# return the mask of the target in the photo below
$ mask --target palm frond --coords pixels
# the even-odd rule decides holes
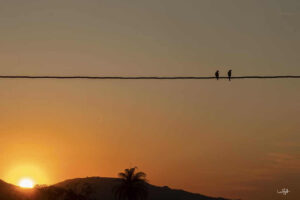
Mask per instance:
[[[135,173],[137,167],[126,169],[125,168],[124,172],[118,173],[119,178],[120,176],[121,182],[113,188],[113,191],[117,200],[144,200],[147,198],[148,194],[148,187],[146,178],[146,174],[143,172],[139,172]]]

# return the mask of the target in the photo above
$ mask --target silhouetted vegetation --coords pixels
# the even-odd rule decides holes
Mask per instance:
[[[115,193],[115,197],[119,200],[143,200],[147,198],[148,194],[148,189],[147,185],[146,174],[143,172],[136,172],[136,166],[135,168],[125,169],[125,171],[118,174],[121,180],[121,183],[114,187],[113,192]]]

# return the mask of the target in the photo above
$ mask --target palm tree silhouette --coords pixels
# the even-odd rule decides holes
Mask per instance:
[[[121,183],[113,188],[113,192],[115,193],[115,197],[119,200],[144,200],[147,198],[148,194],[146,175],[144,172],[136,172],[137,167],[126,169],[124,171],[118,174],[121,180]]]

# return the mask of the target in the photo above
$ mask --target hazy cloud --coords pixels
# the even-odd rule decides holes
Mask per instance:
[[[275,168],[296,169],[299,169],[300,167],[300,155],[297,155],[285,153],[269,153],[268,156],[269,160],[273,163]]]

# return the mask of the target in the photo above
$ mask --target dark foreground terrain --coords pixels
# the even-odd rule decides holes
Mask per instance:
[[[69,180],[50,186],[45,186],[37,187],[34,189],[22,189],[18,187],[4,182],[0,180],[0,200],[115,200],[114,196],[112,192],[114,186],[119,183],[120,180],[115,178],[108,178],[93,177],[89,178],[81,178]],[[148,200],[227,200],[223,198],[218,198],[208,197],[203,195],[191,193],[181,190],[175,190],[168,187],[159,187],[149,184],[148,187],[149,191],[149,195]]]

